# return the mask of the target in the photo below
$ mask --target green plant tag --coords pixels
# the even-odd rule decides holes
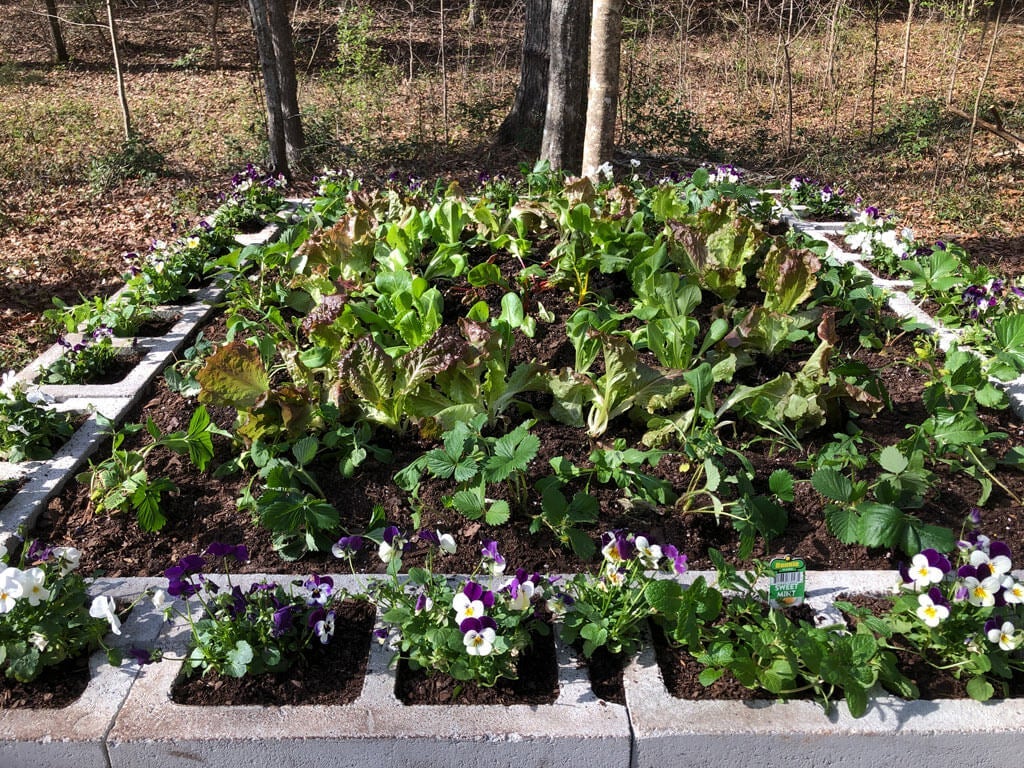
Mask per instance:
[[[806,568],[804,560],[787,555],[772,560],[769,564],[770,576],[769,598],[772,605],[776,607],[794,607],[803,604],[805,592]]]

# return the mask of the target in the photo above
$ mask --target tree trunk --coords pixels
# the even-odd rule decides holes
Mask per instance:
[[[301,155],[305,145],[297,96],[298,91],[291,26],[283,0],[267,0],[270,31],[281,96],[281,111],[284,134],[286,155],[289,167],[293,171],[301,167]]]
[[[548,161],[552,169],[579,173],[582,161],[587,93],[588,55],[587,51],[590,27],[590,4],[585,0],[552,0],[549,36],[549,64],[548,95],[540,158]]]
[[[543,132],[548,93],[549,55],[549,36],[551,9],[551,0],[527,0],[520,79],[512,109],[498,129],[497,139],[500,144],[512,144],[526,150],[535,152],[539,150]]]
[[[45,0],[45,5],[52,41],[54,48],[57,63],[66,63],[69,58],[59,21],[56,4],[56,0]]]
[[[133,135],[130,114],[126,94],[124,79],[120,59],[120,49],[112,5],[112,0],[106,0],[106,9],[116,77],[119,101],[123,120],[123,129],[126,142],[130,141]]]
[[[220,0],[213,0],[211,6],[209,23],[208,24],[208,32],[210,40],[213,59],[214,68],[218,70],[221,68],[221,57],[218,32],[217,30],[220,12]]]
[[[594,0],[590,46],[590,74],[582,168],[583,175],[594,176],[599,166],[612,160],[614,148],[615,128],[618,102],[623,0]]]
[[[263,80],[267,122],[269,171],[274,174],[283,174],[287,178],[291,178],[287,158],[280,84],[274,54],[274,49],[268,22],[268,12],[266,0],[249,0],[252,22],[258,50]]]

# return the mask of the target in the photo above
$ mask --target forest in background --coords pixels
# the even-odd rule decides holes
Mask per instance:
[[[1023,3],[1008,0],[898,3],[869,0],[690,2],[626,2],[617,144],[622,163],[637,157],[652,175],[687,170],[700,161],[737,163],[768,185],[784,183],[794,174],[810,175],[857,192],[868,202],[895,210],[923,235],[960,240],[981,260],[1004,264],[1024,250],[1021,148],[991,128],[1018,137],[1024,134]],[[15,329],[0,340],[0,368],[21,364],[53,336],[39,316],[54,294],[67,300],[112,290],[123,268],[122,253],[141,249],[212,208],[233,173],[265,156],[265,132],[258,66],[245,1],[154,0],[112,3],[121,41],[126,95],[137,139],[124,144],[104,2],[79,0],[55,3],[69,60],[58,65],[43,0],[0,1],[7,23],[0,32],[0,235],[5,251],[0,288],[0,330]],[[493,137],[512,104],[519,75],[525,3],[479,0],[362,2],[297,0],[291,15],[299,74],[299,99],[308,145],[305,179],[323,167],[348,168],[368,178],[448,176],[470,184],[481,174],[510,173],[534,160],[529,152],[496,144]]]

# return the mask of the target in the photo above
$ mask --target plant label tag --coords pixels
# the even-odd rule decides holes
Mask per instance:
[[[804,560],[787,555],[772,560],[769,564],[770,577],[769,596],[771,605],[775,607],[793,607],[802,605],[805,594],[806,568]]]

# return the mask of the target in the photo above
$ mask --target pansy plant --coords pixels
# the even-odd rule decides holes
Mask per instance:
[[[1024,660],[1017,652],[1024,644],[1024,582],[1012,570],[1012,552],[1006,544],[974,531],[958,544],[955,562],[933,550],[924,550],[900,569],[901,583],[891,611],[884,619],[892,645],[910,650],[938,668],[951,671],[957,678],[966,679],[968,694],[977,701],[1007,694],[1009,678],[1024,671]]]
[[[348,593],[336,587],[332,578],[316,574],[284,584],[273,582],[258,582],[245,589],[231,582],[230,566],[249,560],[246,546],[213,542],[202,555],[187,556],[165,571],[168,587],[152,593],[153,603],[169,618],[176,614],[188,623],[191,634],[190,648],[184,667],[187,675],[215,673],[231,677],[283,671],[293,665],[304,651],[315,645],[328,644],[334,635],[336,608]],[[227,582],[223,586],[203,573],[208,564],[220,561]],[[139,650],[132,654],[142,662],[159,660],[163,652]]]
[[[424,530],[409,538],[394,529],[388,548],[381,545],[379,555],[388,565],[389,578],[374,581],[369,588],[370,599],[378,606],[383,624],[376,635],[383,641],[388,640],[395,651],[395,660],[404,659],[411,669],[444,673],[459,681],[473,681],[484,686],[492,686],[500,679],[516,679],[518,658],[537,636],[547,633],[545,601],[555,593],[548,577],[520,569],[509,572],[495,542],[486,542],[482,548],[480,566],[466,579],[450,579],[431,570],[434,557],[455,552],[455,541],[449,534]],[[404,579],[394,568],[394,543],[414,541],[426,544],[429,548],[425,568],[411,568]],[[346,556],[351,545],[339,543],[337,555]]]
[[[873,264],[880,265],[889,273],[899,273],[901,263],[915,252],[917,247],[913,231],[905,227],[898,230],[895,217],[884,213],[874,206],[867,206],[857,212],[853,220],[844,227],[845,242],[852,250],[858,252],[866,259],[870,259]]]
[[[787,187],[782,190],[781,200],[787,207],[802,206],[808,215],[815,218],[846,218],[852,203],[842,186],[835,187],[806,176],[794,176]]]
[[[563,629],[562,636],[570,644],[580,642],[585,656],[590,657],[597,648],[605,648],[612,654],[631,654],[639,647],[644,621],[658,612],[657,606],[678,597],[680,587],[675,581],[659,578],[657,574],[683,574],[687,568],[687,557],[670,544],[658,545],[645,536],[617,530],[604,533],[601,538],[602,563],[597,575],[577,574],[564,587],[572,602],[562,618]]]
[[[51,409],[52,398],[37,388],[27,388],[15,379],[14,372],[10,370],[0,381],[0,459],[14,462],[47,459],[75,432],[74,414]]]
[[[0,669],[6,677],[22,682],[33,681],[48,667],[104,646],[103,639],[107,632],[121,635],[120,622],[113,599],[104,595],[88,598],[86,582],[77,571],[80,555],[77,549],[69,547],[44,547],[33,543],[22,549],[16,565],[5,565],[10,556],[5,552],[0,565]],[[107,648],[109,663],[119,664],[121,656],[117,649]]]

